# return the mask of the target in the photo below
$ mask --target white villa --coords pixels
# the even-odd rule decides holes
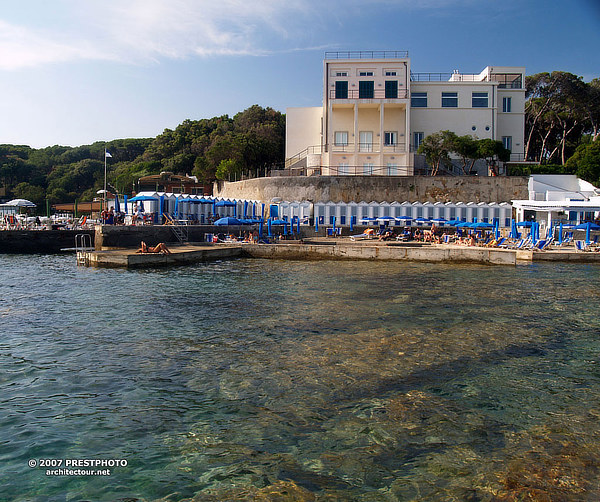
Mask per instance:
[[[290,108],[286,109],[286,169],[304,168],[307,175],[370,175],[401,176],[415,174],[415,152],[426,135],[443,130],[450,130],[459,135],[471,134],[478,139],[488,138],[501,141],[512,153],[512,161],[523,160],[524,141],[525,67],[488,66],[480,74],[463,74],[456,70],[450,74],[432,73],[413,73],[407,51],[361,52],[329,52],[325,54],[323,79],[323,105],[319,107]]]
[[[512,204],[515,209],[516,219],[520,221],[527,220],[535,220],[549,228],[553,222],[562,221],[572,223],[577,223],[595,220],[600,214],[600,189],[574,175],[531,175],[528,182],[529,200],[513,200]]]

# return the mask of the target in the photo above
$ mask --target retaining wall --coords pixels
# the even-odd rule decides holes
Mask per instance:
[[[509,202],[514,199],[528,199],[528,177],[515,176],[507,177],[487,177],[471,176],[449,177],[438,176],[434,177],[417,176],[401,177],[360,176],[317,176],[313,177],[283,177],[259,178],[234,182],[215,182],[213,193],[220,197],[257,200],[267,203],[276,198],[287,201],[336,202],[385,201],[432,202]]]
[[[38,253],[42,254],[53,253],[59,253],[62,249],[75,247],[75,236],[78,234],[89,234],[93,242],[94,237],[94,230],[2,230],[0,233],[0,253],[18,253],[29,254]]]

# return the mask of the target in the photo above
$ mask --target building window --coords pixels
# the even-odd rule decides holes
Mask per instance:
[[[347,146],[348,144],[348,132],[346,131],[336,131],[335,133],[335,137],[334,141],[335,146]]]
[[[427,92],[412,92],[411,95],[411,107],[417,108],[418,107],[427,107]]]
[[[510,113],[512,110],[512,98],[510,97],[503,97],[502,104],[502,112],[506,113]]]
[[[347,99],[348,97],[348,81],[336,81],[335,86],[335,95],[336,99]]]
[[[398,174],[398,165],[394,163],[388,163],[387,166],[387,175],[390,176],[397,176]]]
[[[395,131],[387,131],[389,132],[384,132],[384,145],[389,146],[393,146],[397,145],[397,141],[398,133]]]
[[[442,92],[442,107],[458,107],[458,93],[456,92]]]
[[[395,71],[385,71],[385,76],[396,76],[397,74],[397,72]]]
[[[372,76],[374,75],[373,71],[360,71],[359,74],[359,76]]]
[[[359,81],[359,99],[372,99],[374,96],[374,81]]]
[[[398,98],[398,81],[385,81],[385,98],[395,99]]]
[[[502,139],[503,147],[512,152],[512,137],[510,136],[503,136]]]
[[[424,133],[422,132],[414,132],[413,136],[414,138],[414,147],[416,151],[424,140]]]
[[[475,108],[487,108],[488,106],[488,93],[486,92],[473,92],[472,95],[472,107]]]
[[[373,175],[373,168],[374,164],[372,163],[366,163],[364,164],[363,165],[363,174],[367,176],[369,176]]]
[[[372,152],[373,136],[373,131],[359,131],[359,151],[364,152]]]
[[[340,163],[338,166],[338,175],[347,175],[349,172],[349,167],[348,163]]]
[[[348,72],[346,71],[339,71],[335,73],[336,78],[337,77],[346,77],[348,76]]]

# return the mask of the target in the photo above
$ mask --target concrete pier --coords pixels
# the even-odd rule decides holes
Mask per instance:
[[[269,259],[316,260],[373,260],[406,261],[440,263],[476,263],[492,265],[505,265],[528,264],[537,261],[600,262],[600,253],[567,251],[563,250],[547,251],[538,251],[461,246],[457,245],[438,245],[406,243],[358,242],[322,239],[311,243],[287,242],[273,244],[229,243],[170,246],[172,254],[168,255],[156,254],[137,254],[134,249],[117,249],[98,251],[90,251],[79,254],[80,263],[88,266],[136,268],[187,264],[222,259],[246,257]]]
[[[77,258],[79,263],[86,266],[116,268],[147,268],[189,264],[215,260],[237,258],[242,256],[242,246],[237,244],[222,244],[218,245],[204,244],[169,246],[171,254],[150,253],[138,254],[135,249],[119,249],[79,252]]]

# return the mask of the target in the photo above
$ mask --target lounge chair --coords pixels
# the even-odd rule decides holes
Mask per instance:
[[[170,213],[164,212],[163,211],[163,216],[165,219],[165,225],[176,225],[177,223],[176,221]]]
[[[352,241],[359,240],[371,239],[373,236],[372,234],[368,234],[362,233],[364,234],[351,235],[350,238]]]
[[[586,241],[578,240],[574,242],[575,243],[577,251],[588,251],[588,245],[584,242]]]

